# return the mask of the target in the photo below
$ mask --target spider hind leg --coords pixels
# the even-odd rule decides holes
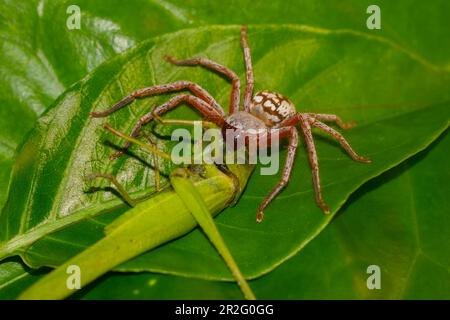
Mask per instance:
[[[304,137],[309,160],[312,172],[313,185],[315,193],[316,204],[320,207],[325,214],[329,214],[330,210],[323,199],[321,188],[319,166],[316,148],[312,134],[311,126],[308,120],[309,119],[300,113],[298,116],[299,123]]]
[[[260,206],[258,210],[257,217],[257,221],[259,224],[262,220],[264,215],[263,211],[267,206],[279,193],[287,184],[289,180],[293,166],[297,147],[299,139],[297,130],[294,126],[281,128],[279,138],[289,136],[290,140],[289,141],[288,153],[282,173],[282,177],[269,194],[263,201]]]
[[[310,125],[317,128],[336,139],[351,158],[356,161],[364,163],[371,163],[371,160],[369,158],[358,155],[347,141],[343,135],[339,132],[313,117],[308,117],[308,121]],[[341,125],[337,124],[342,127],[342,123]]]

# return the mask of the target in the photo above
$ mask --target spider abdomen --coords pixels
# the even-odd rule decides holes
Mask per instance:
[[[271,127],[279,123],[285,119],[290,117],[296,114],[296,109],[292,102],[287,98],[278,93],[266,91],[261,91],[254,95],[250,109],[251,114],[252,114],[260,119],[269,127]]]

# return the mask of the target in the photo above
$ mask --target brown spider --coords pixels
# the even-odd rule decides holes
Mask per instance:
[[[263,210],[288,183],[294,160],[299,139],[298,131],[296,126],[299,125],[304,137],[312,171],[313,182],[317,204],[326,214],[330,212],[322,197],[317,154],[312,134],[311,127],[315,127],[334,137],[353,159],[360,162],[369,163],[369,159],[358,155],[351,147],[342,134],[320,121],[335,122],[340,128],[345,129],[352,127],[355,123],[344,123],[338,116],[330,114],[298,113],[290,100],[277,93],[268,91],[260,91],[253,96],[254,82],[250,51],[247,39],[247,29],[244,25],[241,30],[241,43],[244,55],[246,70],[246,85],[244,94],[243,111],[240,110],[240,79],[233,71],[213,61],[203,58],[194,58],[183,60],[178,60],[166,55],[166,60],[178,66],[202,66],[225,76],[232,81],[232,89],[230,101],[230,114],[226,115],[223,109],[208,92],[197,84],[187,81],[178,81],[170,84],[153,86],[138,90],[127,96],[105,111],[101,112],[91,112],[90,117],[103,117],[107,116],[138,98],[142,98],[158,94],[189,90],[193,94],[182,94],[175,96],[165,103],[155,108],[149,113],[143,116],[138,120],[131,133],[131,137],[138,137],[141,127],[166,112],[183,103],[191,105],[205,117],[221,128],[231,128],[240,132],[245,135],[250,135],[248,129],[260,130],[258,134],[266,134],[272,130],[278,130],[280,138],[289,137],[289,144],[287,158],[284,166],[281,180],[264,200],[259,207],[257,215],[257,222],[261,222],[263,218]],[[112,158],[119,156],[123,151],[112,154]],[[129,147],[130,143],[126,142],[123,148],[125,151]]]

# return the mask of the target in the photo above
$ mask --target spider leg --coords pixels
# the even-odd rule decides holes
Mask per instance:
[[[341,145],[353,160],[365,163],[369,163],[372,161],[371,160],[365,157],[359,155],[354,151],[350,145],[346,140],[343,135],[332,128],[321,122],[312,117],[308,117],[308,120],[311,125],[321,130],[335,138]]]
[[[308,113],[307,115],[311,117],[320,121],[324,121],[335,122],[340,128],[345,130],[353,127],[357,124],[356,123],[355,121],[345,122],[338,116],[333,114],[322,114]]]
[[[247,27],[243,26],[241,29],[241,44],[243,49],[246,69],[246,85],[244,95],[244,100],[243,105],[246,112],[250,112],[250,107],[253,94],[254,82],[253,69],[252,65],[250,49],[248,44],[247,33]]]
[[[308,154],[309,160],[312,170],[313,184],[315,192],[316,202],[320,208],[324,211],[325,215],[330,213],[329,207],[325,203],[322,196],[321,191],[320,176],[319,171],[319,167],[316,149],[312,134],[311,127],[307,117],[301,114],[298,114],[297,118],[301,127],[304,137]]]
[[[95,118],[100,117],[105,117],[127,105],[137,99],[159,94],[166,93],[174,92],[189,89],[192,93],[212,106],[223,116],[225,115],[224,111],[211,95],[204,89],[197,84],[189,81],[178,81],[170,84],[158,85],[137,90],[119,101],[107,110],[99,112],[91,112],[90,116]]]
[[[222,65],[208,59],[199,57],[200,58],[193,58],[182,60],[178,60],[171,56],[167,55],[166,60],[171,63],[178,66],[201,66],[214,71],[225,76],[232,81],[232,91],[230,99],[230,113],[234,113],[234,112],[239,110],[240,100],[240,80],[238,76],[231,70]]]
[[[141,117],[134,126],[130,135],[133,138],[138,136],[142,127],[143,126],[154,119],[156,114],[158,116],[181,104],[182,103],[186,103],[192,106],[202,114],[206,118],[210,120],[221,128],[225,121],[223,116],[214,108],[208,104],[203,100],[193,95],[186,95],[179,95],[172,98],[165,103],[155,108],[150,112]],[[116,152],[109,158],[115,159],[122,155],[130,146],[132,142],[127,141],[124,145],[121,151]]]
[[[281,179],[275,186],[269,194],[263,201],[260,206],[258,210],[256,222],[260,223],[262,221],[264,213],[263,212],[267,206],[278,194],[287,184],[289,180],[293,165],[297,147],[299,139],[297,129],[293,126],[281,128],[279,136],[280,138],[284,137],[288,135],[290,139],[288,148],[288,152],[285,164],[283,170]]]

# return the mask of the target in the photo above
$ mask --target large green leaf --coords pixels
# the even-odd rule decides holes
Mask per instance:
[[[367,183],[350,197],[349,201],[326,229],[298,254],[269,274],[249,283],[258,299],[450,299],[450,215],[450,196],[448,188],[439,188],[435,186],[446,186],[450,173],[447,156],[450,145],[450,136],[447,131],[428,149]],[[241,295],[235,284],[196,280],[173,276],[152,274],[120,275],[114,273],[81,294],[85,299],[240,299]],[[381,290],[369,290],[366,285],[368,265],[379,265],[381,272]]]
[[[446,159],[450,145],[450,137],[448,131],[429,148],[416,156],[368,183],[356,192],[329,227],[295,258],[296,263],[287,263],[253,285],[256,294],[263,298],[276,298],[275,288],[271,293],[270,288],[283,287],[286,291],[286,298],[301,299],[329,298],[336,299],[348,298],[369,299],[450,299],[450,218],[449,214],[450,204],[449,189],[445,187],[450,176],[450,168]],[[366,286],[367,270],[368,265],[378,265],[381,270],[381,290],[368,290]]]
[[[229,85],[222,79],[204,70],[190,68],[180,69],[163,62],[163,55],[169,52],[181,57],[205,55],[232,68],[242,75],[243,70],[238,27],[217,26],[183,31],[143,43],[135,49],[110,61],[58,99],[53,109],[43,117],[23,148],[16,164],[8,202],[0,218],[2,246],[0,250],[3,254],[20,253],[31,266],[57,265],[100,237],[103,224],[114,215],[105,215],[96,220],[89,218],[93,214],[116,206],[120,202],[109,194],[84,192],[83,176],[93,171],[109,171],[120,174],[128,189],[138,192],[152,184],[151,172],[134,158],[127,157],[113,164],[106,159],[112,148],[99,144],[105,136],[97,129],[103,120],[88,120],[88,111],[104,109],[129,92],[141,87],[185,78],[201,83],[225,106],[228,100]],[[449,110],[448,102],[450,81],[448,74],[431,67],[406,51],[387,41],[352,32],[292,26],[251,27],[250,37],[255,67],[257,89],[269,88],[287,94],[297,104],[298,110],[337,113],[347,119],[358,120],[359,126],[345,134],[357,150],[373,159],[373,165],[364,165],[351,161],[334,142],[318,137],[317,144],[320,157],[325,198],[334,212],[342,205],[350,194],[366,181],[423,149],[448,126]],[[278,178],[255,176],[237,207],[227,210],[218,220],[219,227],[243,271],[250,277],[256,277],[274,268],[303,247],[325,227],[332,216],[325,217],[315,205],[306,157],[300,148],[290,185],[268,209],[266,219],[261,226],[253,221],[257,205]],[[229,279],[229,273],[213,249],[200,232],[193,232],[186,237],[127,263],[118,269],[125,271],[148,270],[210,278]],[[167,96],[136,102],[130,110],[124,109],[109,119],[114,126],[128,131],[137,117],[147,111],[150,105],[164,101]],[[193,113],[182,107],[171,115],[180,118],[192,117]],[[47,237],[27,248],[33,241],[76,222],[80,223]]]
[[[67,16],[65,10],[71,1],[1,1],[2,63],[1,67],[3,77],[0,81],[2,102],[1,114],[0,187],[0,205],[5,194],[14,149],[23,135],[32,125],[36,114],[40,114],[47,106],[65,87],[86,74],[99,63],[130,45],[136,40],[185,26],[213,23],[287,23],[304,23],[332,28],[349,28],[394,39],[413,52],[421,54],[434,63],[448,68],[448,51],[450,42],[446,41],[445,28],[440,27],[445,24],[448,2],[440,1],[431,6],[420,1],[377,1],[382,10],[383,28],[379,31],[365,30],[365,9],[369,3],[364,1],[329,1],[325,4],[317,4],[313,1],[295,1],[294,6],[287,1],[264,3],[256,3],[252,1],[238,1],[220,8],[218,3],[195,1],[189,3],[173,1],[156,2],[140,1],[127,1],[128,6],[118,2],[105,4],[102,0],[77,2],[81,7],[83,15],[83,32],[69,31],[63,27]],[[20,126],[14,125],[20,117]]]
[[[0,205],[2,208],[7,193],[10,171],[16,147],[33,125],[35,121],[59,94],[104,61],[144,39],[182,28],[212,24],[246,24],[283,23],[304,24],[333,29],[348,29],[364,32],[370,35],[381,35],[400,44],[412,53],[429,61],[430,66],[449,70],[450,44],[446,32],[447,14],[450,4],[447,0],[435,1],[432,6],[421,0],[394,1],[384,0],[376,1],[381,8],[382,30],[367,30],[365,21],[368,16],[366,9],[373,2],[366,0],[334,0],[318,3],[314,0],[290,0],[263,2],[256,2],[252,0],[237,0],[225,5],[218,1],[198,0],[188,2],[181,0],[150,1],[146,0],[129,0],[125,3],[118,0],[81,0],[76,2],[82,13],[81,30],[70,30],[66,28],[67,8],[75,3],[68,0],[29,0],[23,1],[1,0],[0,5],[0,36],[2,40],[0,54],[0,94],[2,106],[0,110]],[[15,125],[20,118],[20,126]]]
[[[83,77],[101,63],[120,52],[134,45],[137,40],[180,28],[181,26],[173,15],[158,4],[138,0],[128,1],[125,7],[121,1],[76,1],[82,9],[82,28],[78,30],[69,30],[66,26],[66,21],[69,16],[65,10],[74,3],[70,1],[44,1],[37,0],[17,1],[1,0],[0,5],[0,35],[1,39],[0,62],[0,101],[2,105],[0,109],[0,191],[0,208],[4,203],[7,194],[10,171],[16,149],[25,135],[34,125],[36,120],[65,89]]]
[[[345,298],[414,299],[448,299],[450,291],[449,221],[448,212],[450,207],[448,189],[437,189],[435,185],[445,185],[450,173],[446,157],[450,143],[450,135],[444,134],[431,147],[366,184],[353,195],[346,206],[329,227],[299,254],[268,275],[250,282],[259,299],[274,299],[284,298],[297,299],[341,299]],[[76,296],[86,299],[224,299],[242,298],[236,284],[190,279],[174,276],[145,273],[135,275],[111,273]],[[0,298],[15,298],[20,291],[40,276],[28,274],[19,262],[9,262],[0,264]],[[381,268],[382,289],[369,291],[365,286],[367,265],[376,264]]]
[[[18,257],[14,257],[5,260],[0,263],[0,299],[4,300],[7,299],[15,299],[19,294],[43,275],[45,274],[47,270],[42,269],[38,271],[29,268],[23,265],[23,264]]]

